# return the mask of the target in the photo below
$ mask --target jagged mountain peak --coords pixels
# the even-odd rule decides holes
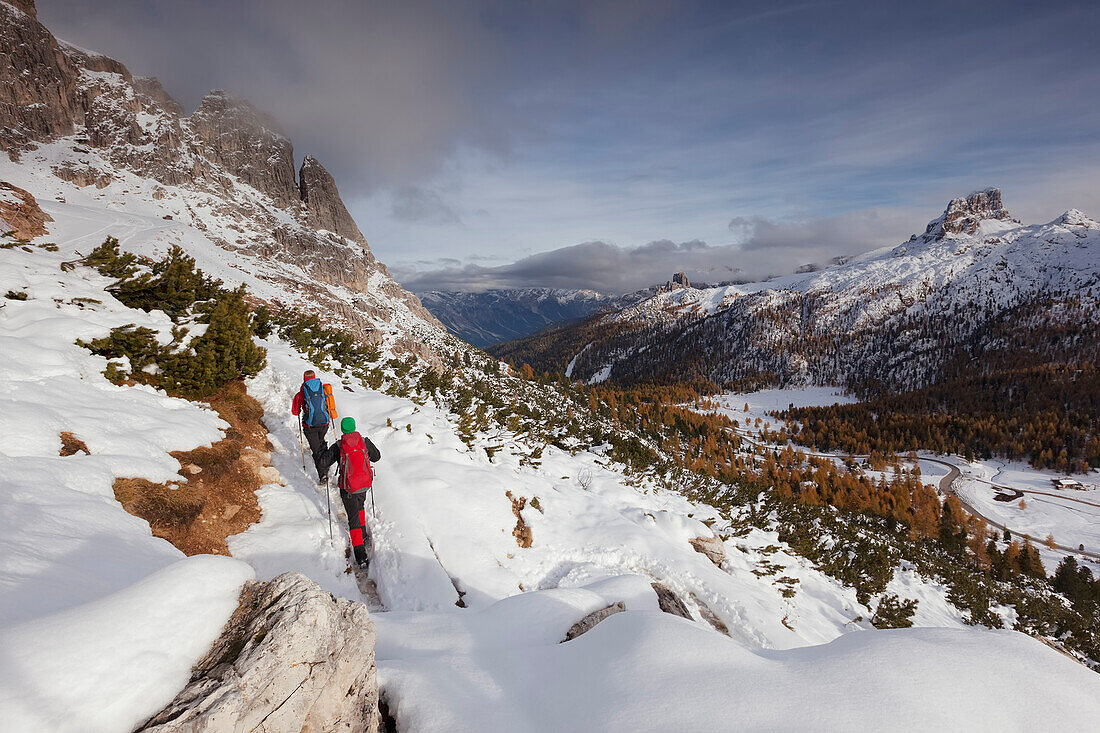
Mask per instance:
[[[333,177],[314,156],[306,156],[303,160],[298,176],[301,202],[306,206],[310,223],[315,229],[331,231],[341,236],[366,246],[366,240],[342,201]]]
[[[75,200],[142,213],[157,222],[173,221],[164,235],[205,251],[202,263],[207,268],[229,267],[218,272],[225,282],[244,282],[260,297],[298,305],[304,311],[324,311],[329,322],[341,322],[360,332],[365,340],[391,342],[397,350],[439,363],[428,342],[441,344],[442,328],[413,295],[403,290],[370,251],[364,237],[341,200],[332,176],[315,160],[303,161],[300,186],[291,142],[275,119],[246,99],[224,90],[212,90],[189,117],[154,78],[135,76],[119,61],[59,40],[22,5],[0,1],[0,150],[8,153],[0,163],[0,178],[47,200]],[[155,256],[165,242],[155,238],[127,243],[145,256]],[[127,218],[108,216],[117,225]]]
[[[993,220],[1020,223],[1004,208],[1000,188],[988,188],[973,192],[965,197],[958,197],[949,202],[943,214],[929,223],[924,235],[940,237],[951,234],[956,235],[974,235],[983,221]]]
[[[1071,208],[1064,213],[1052,223],[1063,226],[1075,226],[1089,228],[1100,228],[1100,223],[1083,212],[1075,208]]]

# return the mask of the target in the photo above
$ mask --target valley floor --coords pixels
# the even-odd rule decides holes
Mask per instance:
[[[1085,490],[1053,488],[1052,480],[1066,477],[1058,472],[1034,469],[1026,464],[995,459],[968,461],[959,456],[945,456],[921,453],[917,462],[923,478],[942,493],[954,493],[975,512],[1000,527],[1007,527],[1017,537],[1029,537],[1038,548],[1049,574],[1067,553],[1076,552],[1081,560],[1100,568],[1100,473],[1075,476],[1085,486]],[[778,430],[786,423],[770,413],[794,407],[824,406],[856,402],[839,386],[810,386],[810,387],[762,390],[754,393],[726,393],[712,397],[706,409],[740,421],[744,437],[754,436],[763,428]],[[1059,547],[1049,547],[1044,543],[1051,535]],[[949,465],[959,472],[957,476],[948,476]],[[883,474],[864,470],[876,479]],[[839,461],[846,457],[838,453],[832,455]]]

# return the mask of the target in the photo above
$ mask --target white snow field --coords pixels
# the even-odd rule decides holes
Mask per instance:
[[[346,529],[340,516],[330,543],[324,489],[301,467],[296,424],[288,409],[304,368],[314,366],[336,389],[340,416],[351,415],[380,448],[374,514],[367,510],[375,549],[371,570],[383,608],[375,608],[379,681],[401,731],[577,731],[854,729],[1085,730],[1100,719],[1100,676],[1023,634],[966,628],[939,588],[902,568],[889,590],[921,601],[914,621],[923,628],[893,632],[874,631],[854,593],[784,548],[772,531],[727,539],[721,568],[691,547],[690,539],[730,530],[718,512],[619,472],[603,455],[546,448],[540,464],[522,463],[506,434],[478,435],[469,449],[444,410],[352,385],[348,387],[277,339],[268,340],[268,367],[247,385],[264,406],[282,482],[261,489],[262,521],[228,542],[236,559],[183,556],[115,502],[110,485],[119,475],[178,481],[178,463],[166,453],[218,441],[223,425],[213,412],[149,389],[115,387],[102,376],[106,361],[73,344],[131,322],[167,331],[164,314],[126,310],[102,289],[109,281],[84,267],[59,268],[115,231],[129,243],[152,242],[165,225],[147,200],[142,214],[118,214],[70,186],[62,204],[44,197],[60,252],[0,250],[0,291],[24,291],[28,300],[4,300],[0,313],[0,698],[0,728],[23,731],[128,731],[170,700],[231,612],[244,580],[300,570],[337,595],[362,599],[344,560]],[[230,282],[251,280],[234,255],[201,244],[202,233],[178,222],[180,240],[195,246],[200,266]],[[620,600],[627,609],[563,645],[568,628],[590,612]],[[684,600],[693,620],[659,612],[651,582],[661,582]],[[521,549],[512,534],[517,521],[507,491],[528,501],[520,515],[532,531],[533,546]],[[59,457],[59,433],[67,429],[86,441],[91,455]]]
[[[754,429],[757,418],[761,421],[761,427],[765,424],[770,424],[773,430],[785,423],[769,413],[786,410],[789,406],[800,407],[827,406],[838,404],[850,404],[858,401],[854,396],[847,394],[843,387],[835,386],[806,386],[802,387],[765,389],[749,393],[723,393],[710,398],[715,404],[714,412],[738,421],[742,428],[750,432],[758,432]]]
[[[1059,545],[1075,548],[1083,544],[1085,551],[1100,554],[1100,490],[1055,489],[1050,480],[1065,476],[1052,471],[1036,470],[1024,463],[987,460],[961,464],[962,474],[955,485],[959,495],[988,517],[1006,526],[1017,535],[1027,535],[1039,544],[1052,534]],[[1100,483],[1100,475],[1074,476],[1090,487]],[[1056,561],[1067,553],[1052,553]],[[1012,498],[1007,501],[998,501],[997,496]],[[1054,571],[1048,561],[1048,571]]]

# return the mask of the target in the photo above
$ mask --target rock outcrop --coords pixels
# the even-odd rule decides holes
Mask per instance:
[[[14,4],[0,2],[0,149],[15,155],[33,141],[47,140],[72,133],[76,125],[83,123],[83,111],[79,103],[75,67],[51,33],[37,20],[33,0],[23,0]]]
[[[303,575],[288,572],[267,583],[249,582],[242,592],[240,605],[213,647],[194,669],[192,680],[169,705],[139,729],[144,731],[202,733],[223,733],[227,731],[349,731],[373,733],[379,729],[378,693],[373,652],[376,632],[365,605],[333,597]]]
[[[310,224],[314,229],[331,231],[347,239],[366,245],[366,240],[340,198],[335,181],[325,168],[313,156],[305,156],[299,174],[299,185],[301,201],[306,205]]]
[[[690,620],[692,620],[691,614],[683,600],[673,591],[669,588],[660,583],[655,582],[651,584],[657,596],[659,609],[663,612]]]
[[[54,220],[49,215],[42,211],[35,199],[29,192],[5,182],[0,182],[0,233],[13,230],[17,238],[29,240],[47,233],[45,223]]]
[[[960,234],[973,235],[983,220],[996,220],[1017,222],[1003,206],[1000,189],[991,188],[983,191],[975,192],[964,198],[956,198],[949,203],[943,215],[929,223],[925,235]]]

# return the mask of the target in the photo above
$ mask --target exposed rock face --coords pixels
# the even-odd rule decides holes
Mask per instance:
[[[208,654],[195,666],[191,683],[165,708],[139,730],[223,733],[227,731],[349,731],[374,733],[379,726],[377,681],[373,650],[377,633],[365,605],[335,598],[300,573],[286,573],[267,583],[249,582],[242,593],[240,606]]]
[[[720,567],[725,557],[725,549],[723,541],[719,538],[713,535],[708,537],[700,537],[694,538],[689,542],[696,551],[703,554],[716,565]]]
[[[134,88],[138,93],[148,97],[158,104],[164,110],[178,117],[183,115],[183,108],[174,98],[170,96],[156,77],[133,77],[132,81]]]
[[[8,2],[32,17],[37,18],[34,0],[7,0]]]
[[[203,155],[268,196],[280,207],[287,208],[298,202],[299,194],[295,181],[292,145],[272,119],[249,103],[217,89],[205,97],[197,110],[189,119],[191,127],[199,137]]]
[[[42,211],[34,197],[29,192],[5,182],[0,182],[0,234],[10,229],[14,231],[17,238],[29,240],[47,233],[45,223],[54,220],[49,215]]]
[[[975,233],[982,220],[997,220],[1017,222],[1002,205],[1001,191],[995,187],[983,191],[975,192],[964,198],[956,198],[950,202],[942,217],[929,223],[926,234],[938,235],[946,233],[971,235]]]
[[[36,18],[34,4],[28,0],[11,5],[0,1],[0,149],[16,152],[24,148],[30,141],[45,140],[72,133],[75,126],[84,122],[75,81],[76,70],[53,36]]]
[[[673,591],[667,587],[659,583],[655,582],[651,584],[658,598],[658,604],[661,611],[687,619],[692,620],[691,614],[683,600]]]
[[[310,224],[313,228],[326,230],[365,245],[365,239],[340,198],[335,181],[325,168],[313,156],[305,156],[299,175],[299,184],[301,200],[306,205]]]
[[[690,282],[685,272],[680,272],[673,275],[671,282],[671,287],[690,288]]]

